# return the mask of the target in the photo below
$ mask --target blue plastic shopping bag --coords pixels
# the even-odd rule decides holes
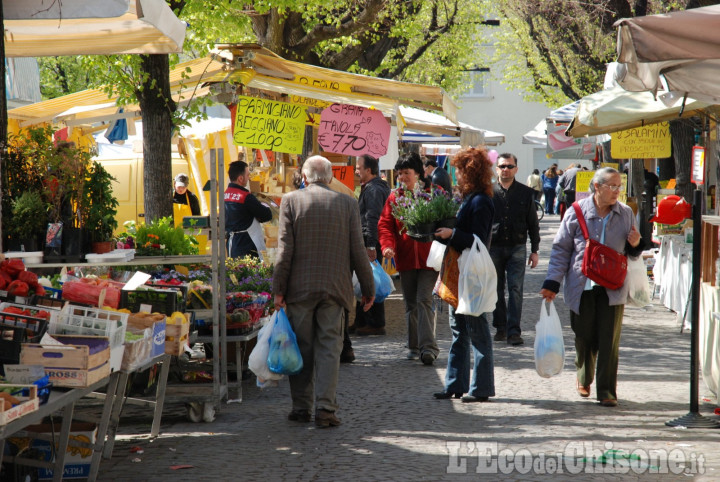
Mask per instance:
[[[303,367],[303,362],[297,341],[296,336],[293,331],[284,309],[282,307],[278,312],[276,321],[269,339],[269,349],[267,361],[268,367],[270,371],[277,374],[294,375],[300,372]]]
[[[391,277],[387,273],[379,262],[376,260],[371,263],[373,272],[376,291],[374,303],[381,303],[391,294],[394,289],[394,284]]]

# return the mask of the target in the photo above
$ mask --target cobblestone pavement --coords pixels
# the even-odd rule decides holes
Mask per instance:
[[[565,332],[566,360],[564,373],[550,379],[539,378],[534,368],[534,328],[540,308],[539,290],[545,275],[551,243],[559,224],[558,216],[546,216],[542,223],[541,265],[526,274],[523,325],[524,346],[516,347],[494,343],[496,387],[497,396],[488,403],[465,404],[457,400],[433,400],[432,393],[442,389],[450,337],[446,310],[438,314],[437,334],[442,353],[432,368],[405,359],[402,297],[397,291],[387,303],[388,335],[380,337],[354,337],[355,363],[342,366],[338,391],[342,426],[323,430],[285,420],[291,406],[287,381],[277,388],[260,391],[251,380],[244,383],[244,401],[222,406],[214,423],[192,423],[186,419],[183,404],[167,403],[159,438],[149,441],[150,409],[128,408],[124,413],[113,457],[100,466],[100,480],[298,480],[427,481],[476,479],[489,472],[494,479],[511,480],[572,479],[581,480],[625,479],[680,480],[692,476],[700,480],[720,480],[720,430],[692,430],[666,427],[664,422],[686,414],[689,409],[689,333],[680,334],[675,315],[657,304],[645,310],[626,307],[620,355],[619,407],[603,408],[593,398],[581,399],[575,391],[574,350],[568,312],[563,303],[557,303]],[[700,412],[713,419],[714,398],[700,380]],[[171,465],[188,464],[193,468],[171,470]],[[144,454],[130,453],[133,446],[142,447]]]

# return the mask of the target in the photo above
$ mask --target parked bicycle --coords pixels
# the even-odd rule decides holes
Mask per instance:
[[[545,212],[544,208],[540,201],[535,200],[534,202],[536,207],[537,215],[538,220],[542,220],[544,216]]]

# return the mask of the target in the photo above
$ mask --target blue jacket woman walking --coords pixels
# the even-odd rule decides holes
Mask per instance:
[[[555,191],[559,178],[557,174],[557,169],[556,165],[552,165],[549,169],[544,172],[541,177],[545,199],[545,210],[546,214],[554,214],[554,202],[556,193]]]

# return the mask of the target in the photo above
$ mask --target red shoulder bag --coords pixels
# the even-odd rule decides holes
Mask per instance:
[[[588,278],[598,284],[608,289],[616,290],[622,288],[627,272],[627,259],[625,255],[619,253],[610,247],[589,238],[589,235],[585,220],[579,204],[576,202],[573,204],[581,230],[586,241],[585,251],[583,256],[582,273]]]

